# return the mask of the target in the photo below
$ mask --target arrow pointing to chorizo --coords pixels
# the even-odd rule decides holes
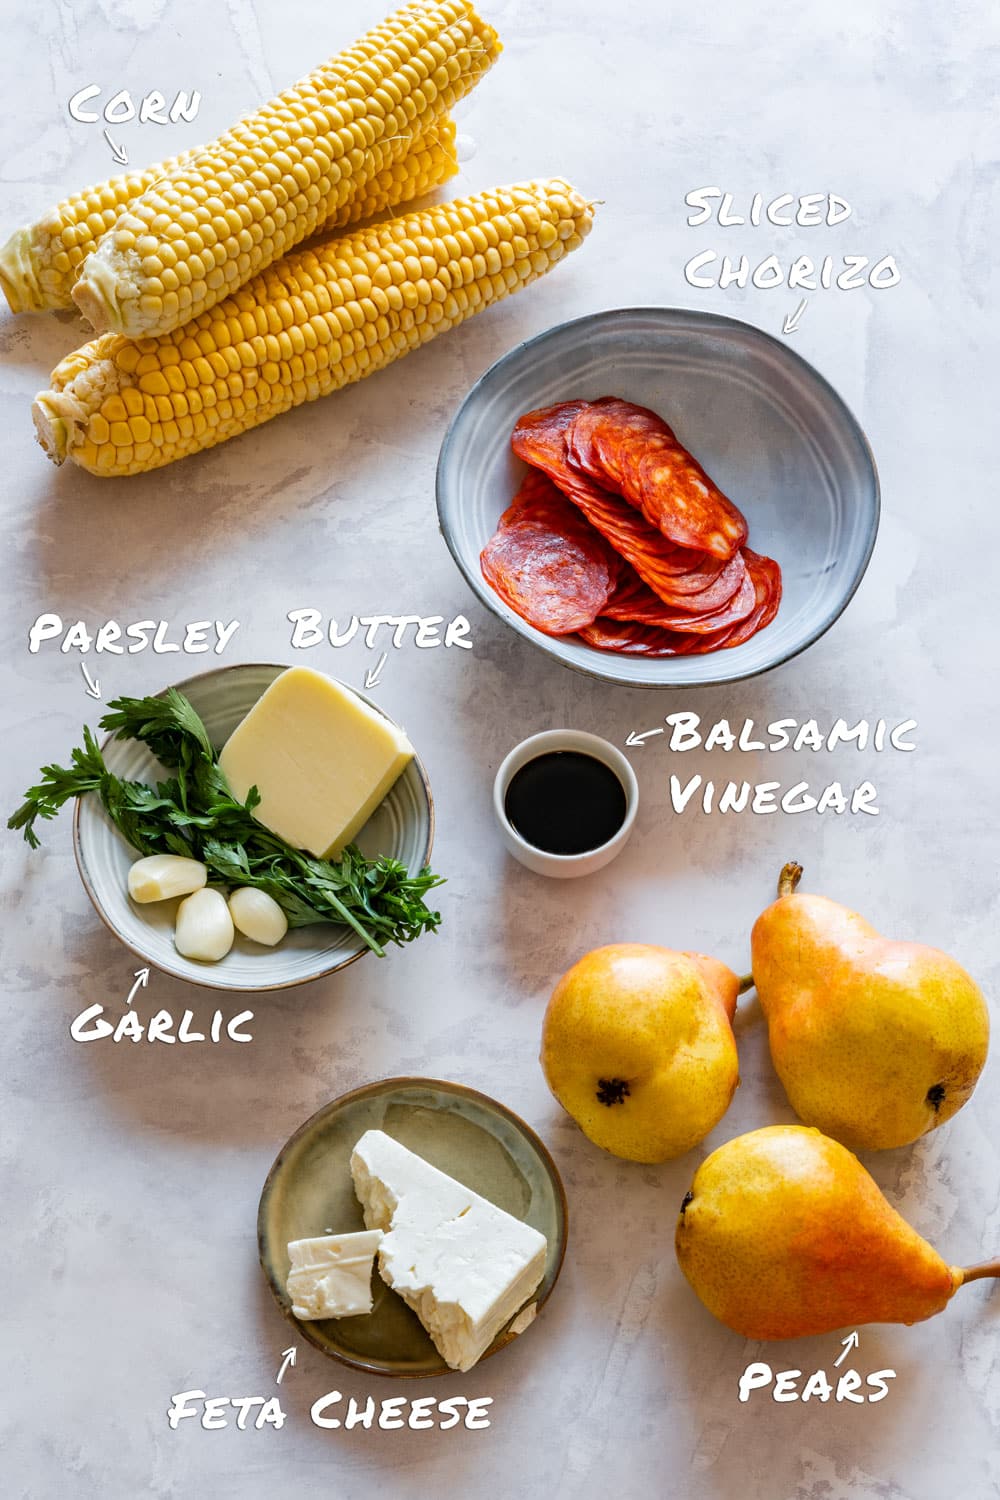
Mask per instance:
[[[282,1351],[283,1361],[281,1366],[275,1378],[276,1383],[280,1385],[282,1381],[287,1368],[296,1364],[296,1348],[292,1346],[287,1349]]]
[[[128,995],[126,1004],[131,1005],[138,991],[148,985],[150,974],[150,970],[147,966],[134,973],[135,982]]]
[[[104,137],[112,152],[113,158],[118,165],[124,166],[128,166],[128,158],[127,151],[124,145],[120,146],[116,145],[111,138],[106,127],[103,132]]]
[[[387,653],[383,651],[375,668],[366,670],[364,682],[365,689],[369,690],[378,685],[381,674],[387,658]]]
[[[92,679],[90,675],[85,661],[80,660],[81,669],[87,685],[85,690],[87,695],[95,699],[100,699],[101,695],[99,679]]]
[[[655,728],[638,735],[633,731],[629,732],[625,742],[626,746],[641,746],[649,737],[664,733],[663,728]]]
[[[807,299],[803,298],[793,313],[784,317],[782,330],[784,335],[789,335],[795,331],[808,305]]]
[[[851,1351],[859,1346],[859,1336],[857,1332],[853,1330],[843,1342],[843,1352],[835,1361],[835,1367],[839,1367],[843,1361]]]

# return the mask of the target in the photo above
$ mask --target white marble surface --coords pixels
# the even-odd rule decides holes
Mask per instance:
[[[287,609],[470,614],[476,651],[394,654],[377,692],[421,747],[438,795],[442,935],[305,990],[262,998],[251,1047],[74,1046],[67,1024],[89,1002],[121,1008],[136,964],[96,920],[77,881],[64,817],[35,857],[8,836],[3,845],[3,1213],[7,1277],[0,1428],[6,1495],[110,1500],[292,1497],[685,1497],[689,1500],[935,1500],[952,1492],[983,1500],[1000,1490],[1000,1295],[979,1284],[931,1324],[863,1330],[857,1367],[898,1371],[889,1399],[871,1408],[736,1402],[737,1376],[758,1351],[711,1321],[681,1278],[671,1247],[675,1211],[701,1153],[655,1169],[598,1154],[549,1098],[536,1059],[541,1012],[554,977],[584,949],[617,938],[705,948],[741,967],[749,928],[786,856],[800,857],[812,885],[857,905],[883,928],[947,945],[995,992],[998,965],[994,826],[997,505],[994,501],[997,181],[993,70],[1000,29],[988,6],[801,1],[796,7],[499,0],[486,8],[507,42],[504,59],[460,114],[474,147],[454,191],[558,171],[604,201],[590,242],[550,279],[365,384],[216,451],[137,481],[112,483],[49,467],[32,441],[29,399],[81,330],[72,318],[0,322],[4,547],[2,686],[4,806],[95,717],[75,656],[26,652],[27,626],[42,609],[89,620],[239,618],[244,624],[226,660],[287,659]],[[694,292],[682,279],[686,258],[713,242],[723,249],[894,252],[904,280],[893,292],[816,293],[793,342],[841,391],[867,428],[880,465],[886,510],[873,566],[848,614],[819,645],[783,670],[731,690],[653,695],[599,686],[551,665],[473,604],[435,527],[434,459],[448,417],[472,379],[516,340],[595,307],[663,301],[734,313],[775,332],[798,298],[785,292]],[[537,1326],[504,1355],[431,1391],[494,1397],[490,1431],[330,1433],[309,1425],[309,1403],[327,1389],[395,1396],[395,1382],[357,1379],[304,1346],[280,1390],[290,1416],[282,1432],[168,1430],[170,1393],[268,1394],[288,1336],[255,1265],[254,1220],[259,1187],[278,1145],[318,1104],[367,1079],[403,1072],[455,1078],[495,1094],[541,1130],[566,1177],[573,1231],[563,1279]],[[25,8],[3,0],[3,226],[12,226],[109,164],[99,128],[72,125],[65,101],[83,83],[204,92],[194,126],[121,130],[136,161],[192,143],[377,19],[382,0],[90,1]],[[633,752],[643,792],[637,835],[615,867],[575,887],[544,883],[506,860],[491,823],[489,788],[498,759],[523,734],[563,722],[622,740],[680,706],[714,717],[915,717],[918,754],[739,757],[741,775],[877,781],[879,819],[671,816],[663,741]],[[868,1163],[895,1202],[955,1261],[1000,1250],[1000,1112],[995,1058],[971,1106],[932,1139]],[[711,181],[738,193],[839,191],[856,210],[837,231],[695,231],[684,226],[683,193]],[[745,1128],[790,1118],[752,1007],[740,1027],[743,1088],[704,1150]],[[107,695],[154,690],[181,673],[176,657],[89,660]],[[148,1001],[209,1015],[212,997],[154,975]],[[787,1347],[775,1362],[811,1371],[840,1352],[836,1336]],[[359,682],[368,658],[355,646],[308,658]],[[680,766],[731,774],[736,756]]]

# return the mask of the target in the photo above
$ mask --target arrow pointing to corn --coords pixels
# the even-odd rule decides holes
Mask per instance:
[[[103,132],[104,137],[112,152],[113,158],[118,165],[124,166],[128,166],[128,155],[125,147],[116,145],[111,138],[106,127]]]
[[[387,653],[383,652],[380,657],[379,661],[374,669],[367,669],[365,674],[364,685],[366,690],[370,690],[378,685],[381,674],[387,658]]]
[[[296,1364],[296,1348],[292,1346],[287,1349],[282,1351],[283,1361],[281,1366],[275,1378],[276,1384],[280,1385],[282,1381],[287,1368]]]
[[[86,663],[81,660],[81,669],[85,679],[86,685],[85,690],[87,695],[95,699],[100,699],[101,695],[99,679],[91,679]]]
[[[135,972],[134,977],[135,981],[128,995],[126,1004],[131,1005],[138,991],[148,985],[150,974],[150,968],[145,967]]]
[[[803,298],[793,313],[784,317],[782,332],[786,335],[789,335],[795,331],[808,305],[807,299]]]
[[[633,731],[629,732],[625,742],[626,746],[641,746],[649,737],[664,733],[663,728],[655,728],[638,735]]]
[[[835,1367],[839,1367],[843,1361],[851,1351],[859,1346],[860,1341],[857,1331],[853,1331],[842,1341],[843,1345],[843,1352],[835,1361]]]

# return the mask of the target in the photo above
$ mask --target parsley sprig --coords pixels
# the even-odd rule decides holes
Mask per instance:
[[[254,787],[243,804],[231,794],[204,725],[188,699],[172,688],[159,697],[113,699],[98,726],[118,739],[140,740],[172,775],[154,786],[117,777],[108,769],[95,735],[85,727],[83,746],[72,749],[69,766],[47,765],[7,823],[35,849],[40,843],[35,823],[54,818],[68,801],[95,791],[122,835],[142,855],[173,853],[201,860],[208,868],[211,881],[224,886],[255,886],[273,897],[283,909],[292,928],[323,922],[349,925],[375,954],[383,955],[386,943],[404,944],[439,926],[440,914],[427,908],[424,898],[442,879],[426,867],[412,877],[400,861],[384,855],[370,860],[352,843],[334,861],[318,859],[288,844],[252,817],[260,798]]]

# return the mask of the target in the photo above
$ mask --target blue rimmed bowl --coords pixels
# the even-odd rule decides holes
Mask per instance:
[[[863,431],[835,389],[787,344],[742,321],[698,311],[656,307],[603,311],[565,323],[517,346],[488,369],[463,400],[444,438],[437,469],[437,501],[441,529],[457,564],[479,600],[533,645],[570,667],[621,685],[657,687],[721,683],[754,676],[789,660],[819,639],[841,615],[862,580],[875,543],[881,506],[876,465]],[[782,567],[784,590],[779,614],[768,627],[740,646],[700,656],[648,659],[595,650],[575,637],[549,637],[526,623],[495,594],[480,573],[479,555],[518,487],[525,466],[510,452],[510,434],[522,413],[561,401],[605,396],[617,396],[657,410],[748,519],[752,549],[776,558]]]

